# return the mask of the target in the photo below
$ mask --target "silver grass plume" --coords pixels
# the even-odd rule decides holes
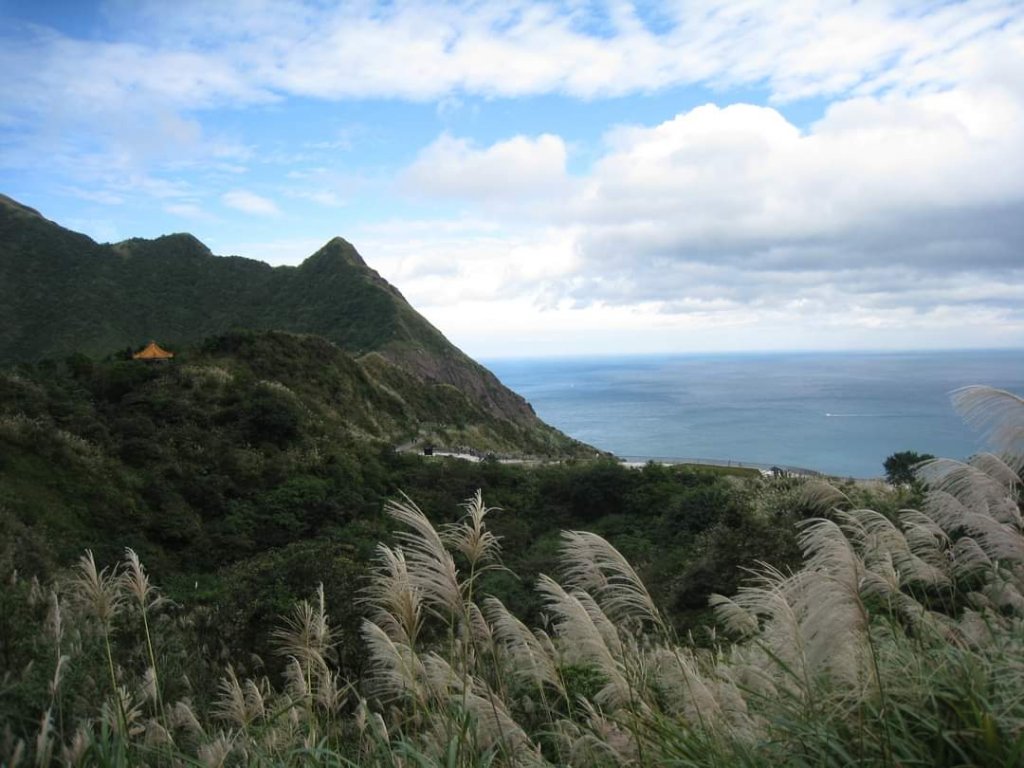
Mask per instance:
[[[173,740],[169,732],[155,719],[150,719],[145,723],[144,742],[147,747],[168,746],[173,745]]]
[[[264,720],[267,716],[266,706],[265,701],[267,694],[261,686],[251,679],[246,679],[244,687],[246,709],[250,714],[250,719],[255,722]]]
[[[218,687],[219,695],[212,708],[214,716],[242,729],[247,729],[261,714],[259,710],[252,707],[252,703],[247,696],[246,689],[238,679],[234,670],[229,664],[227,668],[225,677],[221,678]]]
[[[650,623],[663,632],[667,632],[666,626],[648,591],[626,558],[605,539],[593,533],[574,531],[563,531],[561,553],[565,563],[563,570],[564,581],[570,588],[586,591],[595,597],[606,615],[618,624],[635,623],[641,624]]]
[[[56,697],[59,690],[64,674],[64,668],[70,661],[70,657],[66,654],[62,654],[58,656],[57,661],[54,667],[54,671],[49,684],[49,692],[52,699]]]
[[[931,489],[926,496],[925,512],[950,533],[961,529],[975,540],[991,559],[1024,562],[1024,541],[1019,522],[1019,510],[1011,509],[1017,505],[1006,488],[993,478],[970,464],[947,460],[929,461],[922,471]]]
[[[932,518],[916,510],[902,510],[899,518],[909,550],[922,562],[935,569],[944,573],[948,571],[951,542],[947,533]]]
[[[472,715],[475,732],[481,748],[488,750],[499,747],[509,751],[519,765],[542,764],[537,750],[521,726],[512,718],[504,704],[492,691],[484,695],[473,692],[456,694],[451,700],[452,705],[463,706]]]
[[[101,718],[105,722],[112,732],[126,738],[131,738],[144,732],[145,726],[141,723],[142,711],[141,704],[135,701],[131,693],[123,686],[118,686],[112,700],[108,698],[101,706]]]
[[[970,578],[975,575],[989,571],[994,565],[993,561],[981,546],[972,538],[968,536],[963,536],[956,541],[951,550],[952,560],[952,569],[954,577],[958,579]]]
[[[951,583],[941,553],[936,557],[934,548],[926,550],[927,559],[920,558],[907,540],[906,527],[900,529],[884,515],[868,509],[856,509],[845,513],[838,513],[844,522],[843,528],[856,543],[862,555],[865,566],[872,575],[880,577],[888,589],[895,591],[902,587],[916,584],[930,587],[947,586]],[[935,541],[930,535],[928,541]]]
[[[973,513],[987,515],[998,522],[1013,526],[1019,531],[1021,527],[1021,515],[1015,499],[1019,484],[1016,472],[1008,467],[999,457],[983,453],[973,457],[966,463],[948,459],[937,459],[922,464],[917,474],[933,492],[944,492],[954,497]]]
[[[853,506],[850,498],[842,491],[832,484],[820,479],[811,479],[802,484],[797,499],[800,504],[809,509],[814,510],[820,514],[825,514],[843,506]]]
[[[500,550],[499,539],[486,529],[484,519],[490,512],[501,511],[497,509],[484,506],[480,489],[461,506],[466,512],[460,521],[443,527],[440,535],[444,542],[463,554],[471,566],[475,567],[479,564],[497,560]]]
[[[152,585],[148,576],[135,551],[130,548],[125,548],[125,568],[122,572],[121,578],[125,593],[130,597],[141,607],[146,610],[153,608],[164,602],[164,598],[160,597],[156,588]]]
[[[383,629],[373,622],[366,620],[362,626],[361,634],[369,652],[371,667],[368,683],[372,693],[378,698],[385,702],[396,699],[409,697],[426,702],[423,686],[425,675],[423,664],[417,655],[409,646],[394,641]]]
[[[225,764],[233,749],[233,741],[223,734],[219,734],[212,742],[202,745],[198,749],[198,755],[199,759],[206,768],[220,768]]]
[[[466,606],[468,625],[465,630],[471,633],[474,644],[480,644],[481,649],[490,648],[494,646],[494,638],[491,626],[487,622],[479,606],[474,602],[469,602]]]
[[[709,605],[713,609],[716,620],[722,624],[729,633],[741,639],[751,637],[759,631],[760,627],[757,617],[746,608],[738,604],[731,599],[717,593],[711,595],[709,599]]]
[[[789,598],[793,587],[790,578],[770,565],[762,563],[761,568],[750,581],[740,587],[731,602],[749,616],[762,618],[762,628],[755,648],[764,648],[766,652],[756,652],[748,659],[751,665],[764,670],[765,677],[773,680],[770,686],[799,691],[808,696],[811,689],[809,669],[798,607]],[[725,622],[732,618],[733,609],[728,608]]]
[[[808,520],[800,536],[805,558],[805,568],[790,579],[794,588],[792,595],[796,601],[807,661],[815,674],[827,670],[848,682],[863,675],[868,625],[868,615],[861,598],[861,590],[867,570],[839,525],[829,519]]]
[[[1014,456],[1018,470],[1024,457],[1024,399],[1009,392],[986,386],[972,385],[955,390],[951,396],[954,407],[969,425],[981,432],[989,443]]]
[[[120,611],[124,604],[124,596],[116,568],[98,570],[91,550],[86,550],[75,567],[75,575],[71,582],[72,593],[78,604],[94,615],[104,627],[109,627],[113,619]]]
[[[653,661],[659,686],[671,711],[680,714],[692,725],[700,725],[706,728],[714,728],[723,721],[724,713],[719,698],[718,683],[712,679],[704,677],[692,652],[678,647],[653,649]],[[731,699],[732,705],[745,713],[745,707]],[[722,688],[728,688],[726,683]]]
[[[279,655],[295,657],[309,678],[313,670],[319,670],[327,667],[327,656],[333,644],[333,634],[326,611],[323,584],[319,583],[317,590],[317,598],[314,605],[304,599],[295,606],[291,615],[284,618],[284,626],[276,629],[271,634],[273,639],[277,642]]]
[[[391,517],[409,527],[412,531],[400,531],[396,535],[403,547],[414,586],[418,589],[425,604],[443,621],[461,612],[463,603],[457,569],[451,555],[446,549],[440,535],[419,508],[407,496],[400,501],[390,500],[385,509]]]
[[[840,584],[852,594],[857,593],[864,568],[862,562],[853,548],[843,529],[834,521],[822,518],[814,518],[802,522],[803,530],[798,538],[805,558],[805,569],[817,571]]]
[[[586,712],[588,732],[582,732],[581,737],[571,747],[572,765],[605,765],[610,758],[617,765],[635,765],[638,761],[637,743],[633,734],[614,719],[608,717],[590,702],[583,699],[580,707]]]
[[[64,633],[63,614],[59,597],[56,590],[51,590],[49,594],[49,602],[50,606],[47,615],[45,630],[47,634],[53,641],[55,645],[60,646]]]
[[[371,618],[395,641],[412,647],[415,643],[423,623],[422,597],[420,588],[414,584],[404,552],[399,546],[393,549],[383,544],[377,544],[377,562],[372,568],[368,586],[364,588],[361,601],[372,607]]]
[[[323,710],[329,713],[336,713],[340,710],[346,698],[349,688],[347,684],[343,685],[339,671],[322,670],[320,679],[316,689],[316,703]]]
[[[139,692],[142,698],[147,701],[156,702],[158,698],[158,681],[156,669],[151,666],[147,666],[144,671],[139,687]]]
[[[632,761],[632,756],[624,757],[605,739],[607,733],[594,733],[567,719],[562,719],[556,724],[557,730],[555,735],[560,745],[559,752],[568,756],[567,764],[573,766],[629,765]]]
[[[176,729],[181,729],[194,734],[202,734],[203,730],[201,725],[193,710],[189,701],[182,700],[175,703],[168,711],[168,722],[171,728]]]
[[[427,694],[438,702],[443,702],[453,692],[460,693],[481,685],[467,672],[454,669],[447,659],[436,652],[429,652],[421,657],[423,674],[422,678]]]
[[[816,537],[830,540],[823,548],[827,550],[814,569],[808,566],[789,577],[766,565],[753,581],[739,589],[732,602],[752,615],[763,617],[763,624],[756,643],[764,649],[760,662],[774,678],[776,685],[808,697],[814,697],[817,680],[827,673],[837,680],[853,681],[863,672],[866,617],[858,592],[863,568],[856,569],[858,577],[850,584],[850,567],[842,568],[838,575],[831,574],[826,566],[844,558],[837,557],[835,537],[842,537],[842,530],[832,524],[814,529]],[[809,552],[813,561],[813,548]]]
[[[624,637],[620,635],[618,626],[606,615],[601,607],[590,593],[580,590],[573,590],[571,594],[586,611],[593,625],[600,633],[605,643],[620,662],[624,657]]]
[[[565,655],[571,662],[579,661],[593,663],[608,680],[605,698],[614,701],[619,707],[630,699],[630,690],[620,663],[622,651],[621,641],[613,632],[609,633],[607,627],[610,623],[606,617],[599,623],[595,621],[595,612],[601,611],[586,592],[569,593],[548,576],[540,575],[537,588],[545,599],[545,606],[553,614],[555,631],[562,644]]]
[[[305,701],[310,694],[309,684],[304,670],[298,659],[292,656],[286,665],[284,674],[287,694],[295,701]]]
[[[487,597],[483,603],[483,610],[490,625],[496,642],[511,662],[511,674],[533,683],[547,683],[561,690],[561,683],[553,658],[542,643],[523,622],[513,615],[501,601],[494,597]]]

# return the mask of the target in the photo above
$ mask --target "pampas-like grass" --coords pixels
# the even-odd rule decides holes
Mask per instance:
[[[533,684],[550,685],[564,696],[564,691],[551,650],[550,643],[546,644],[521,621],[512,614],[501,601],[493,597],[489,597],[484,600],[484,611],[496,642],[507,655],[510,661],[509,669],[511,674]]]
[[[317,586],[316,603],[311,603],[304,600],[298,603],[290,616],[285,617],[283,626],[272,631],[271,635],[278,645],[278,654],[296,658],[308,679],[318,670],[328,668],[327,656],[332,647],[333,635],[326,611],[323,587],[322,583]]]
[[[1010,392],[986,386],[970,385],[954,391],[951,398],[954,406],[967,423],[981,432],[989,443],[1015,457],[1015,465],[1024,459],[1024,399]]]
[[[80,606],[92,614],[105,629],[110,627],[113,620],[123,607],[125,602],[125,597],[117,569],[98,569],[91,550],[87,550],[80,558],[75,570],[75,574],[71,582],[71,593]]]
[[[394,547],[381,546],[363,600],[369,614],[360,631],[370,664],[365,679],[346,685],[333,667],[332,639],[322,587],[314,601],[302,601],[273,635],[287,662],[282,691],[265,680],[239,679],[230,665],[208,711],[179,700],[159,719],[144,716],[159,692],[156,654],[136,651],[121,668],[112,661],[110,636],[128,646],[127,620],[160,602],[141,564],[130,550],[122,569],[98,570],[90,553],[80,559],[67,600],[32,587],[27,599],[50,601],[44,639],[53,644],[51,704],[32,739],[5,738],[1,758],[10,762],[30,752],[37,760],[104,749],[126,763],[158,755],[165,764],[378,765],[522,766],[527,765],[916,765],[1018,765],[1024,746],[1024,537],[1019,506],[1018,458],[1011,455],[979,454],[966,463],[938,459],[919,468],[926,491],[924,508],[890,515],[860,508],[832,490],[814,489],[822,516],[804,522],[799,538],[805,562],[792,573],[762,563],[734,596],[712,596],[714,614],[735,641],[699,648],[673,635],[636,571],[609,542],[591,533],[569,532],[562,537],[562,582],[541,575],[537,583],[550,634],[529,628],[496,598],[477,594],[476,575],[497,564],[498,541],[487,529],[487,509],[479,492],[466,502],[460,522],[437,529],[407,497],[388,506],[391,517],[403,525]],[[68,740],[59,716],[64,665],[78,665],[82,618],[103,636],[113,693],[93,716],[102,729]],[[350,718],[343,714],[347,691],[358,690],[359,702]],[[223,734],[203,723],[211,715],[229,729]]]
[[[425,704],[427,700],[423,686],[424,671],[422,662],[409,646],[395,641],[379,625],[365,620],[362,626],[362,636],[371,660],[371,672],[366,682],[369,690],[374,696],[386,702],[410,696],[414,699]]]
[[[412,531],[400,531],[396,534],[404,549],[414,587],[418,590],[424,603],[440,617],[446,619],[460,612],[462,605],[462,594],[457,569],[451,554],[447,551],[440,535],[419,508],[406,497],[402,500],[388,502],[386,510],[393,519],[409,527]]]
[[[593,664],[608,681],[597,696],[611,707],[622,707],[631,699],[631,691],[621,663],[623,646],[615,628],[601,612],[599,607],[587,593],[581,591],[569,592],[549,577],[543,575],[538,579],[537,589],[545,599],[545,605],[554,618],[554,631],[561,643],[559,648],[567,662]]]
[[[497,560],[500,550],[499,539],[485,527],[485,517],[490,513],[499,510],[485,506],[479,489],[463,506],[465,513],[461,521],[444,527],[440,535],[447,545],[462,553],[472,568]]]
[[[665,623],[646,588],[633,568],[623,556],[602,537],[589,532],[567,531],[562,534],[563,579],[570,588],[590,593],[596,598],[604,615],[617,624],[623,625],[634,622],[641,626],[648,623],[663,632],[667,632]]]
[[[420,588],[414,584],[404,552],[401,548],[391,548],[379,543],[377,550],[377,562],[372,568],[369,584],[364,590],[363,602],[371,606],[371,617],[394,641],[410,646],[414,646],[423,623],[422,598]]]
[[[218,686],[220,694],[213,708],[213,712],[216,717],[234,726],[245,730],[261,712],[251,709],[246,696],[245,688],[238,678],[233,668],[229,665]]]

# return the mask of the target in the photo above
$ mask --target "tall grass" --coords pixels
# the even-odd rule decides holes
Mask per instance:
[[[495,597],[479,593],[479,574],[500,567],[500,542],[487,530],[488,509],[479,493],[465,503],[461,521],[438,528],[406,497],[388,505],[399,530],[394,547],[381,545],[364,598],[367,617],[361,632],[371,663],[364,679],[343,682],[336,671],[330,622],[321,589],[295,609],[272,634],[288,664],[284,682],[244,677],[226,665],[214,698],[200,707],[175,673],[159,629],[166,608],[133,551],[113,570],[99,570],[88,552],[71,577],[45,592],[37,585],[12,582],[39,625],[41,652],[30,670],[7,670],[0,693],[36,703],[36,711],[5,723],[0,758],[7,764],[506,766],[553,765],[752,765],[1012,766],[1024,763],[1024,533],[1020,509],[1021,419],[1005,414],[1020,403],[990,389],[959,392],[957,404],[1000,441],[1001,453],[979,454],[966,462],[937,459],[919,469],[927,491],[923,507],[890,517],[853,506],[841,493],[816,488],[828,512],[802,524],[803,568],[786,574],[764,563],[735,595],[712,597],[720,637],[708,648],[675,636],[632,566],[606,540],[587,532],[563,533],[561,578],[541,577],[536,585],[546,608],[542,626],[529,628]],[[43,669],[47,688],[33,699]],[[79,675],[74,691],[65,690],[68,676]]]

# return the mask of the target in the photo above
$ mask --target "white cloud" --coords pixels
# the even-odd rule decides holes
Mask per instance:
[[[655,328],[664,322],[678,331],[728,327],[750,339],[775,332],[791,346],[848,342],[851,328],[879,346],[962,341],[993,323],[1000,329],[992,343],[1024,339],[1024,295],[1021,291],[1020,249],[1024,239],[1024,112],[1024,104],[1007,88],[987,86],[858,98],[835,103],[818,122],[803,132],[773,108],[743,104],[698,107],[655,126],[623,126],[608,133],[603,153],[588,171],[569,181],[559,157],[533,168],[512,148],[536,148],[541,140],[523,136],[478,148],[445,135],[422,153],[408,176],[436,175],[438,189],[481,204],[500,191],[500,180],[550,172],[566,196],[546,201],[541,217],[530,199],[506,194],[506,209],[487,209],[521,231],[416,240],[395,229],[402,242],[370,241],[372,258],[382,253],[397,261],[387,274],[414,300],[474,339],[488,325],[476,314],[471,324],[445,308],[490,301],[495,334],[538,330],[521,316],[532,311],[546,317],[541,327],[571,329],[570,314],[604,330],[633,327],[627,316]],[[707,337],[727,343],[720,329]]]
[[[137,7],[118,5],[120,41],[76,40],[45,29],[28,29],[28,39],[6,41],[0,61],[5,70],[23,73],[0,84],[4,116],[26,110],[57,117],[82,114],[107,115],[115,109],[163,107],[172,110],[267,102],[288,94],[321,98],[397,97],[424,100],[458,95],[511,96],[557,93],[586,98],[643,92],[666,87],[702,83],[717,87],[766,85],[777,100],[948,87],[958,78],[988,75],[992,49],[1020,47],[1022,31],[1019,5],[1011,0],[958,4],[809,2],[800,3],[705,1],[661,8],[655,24],[647,10],[629,3],[569,4],[494,0],[490,2],[410,2],[391,5],[291,3],[148,3]]]
[[[326,189],[294,189],[287,192],[289,196],[315,203],[321,206],[332,208],[337,208],[344,207],[347,203],[346,198],[340,194],[334,191]]]
[[[405,172],[403,181],[406,188],[425,196],[448,196],[479,200],[538,199],[563,192],[566,184],[566,145],[560,137],[548,133],[536,137],[516,136],[482,149],[476,148],[467,140],[445,134],[421,151],[413,165]]]
[[[261,216],[274,216],[279,215],[280,211],[275,202],[267,198],[246,190],[237,189],[224,193],[221,198],[224,205],[247,214]]]
[[[404,295],[417,307],[453,306],[480,301],[524,300],[535,303],[543,301],[542,290],[547,281],[568,277],[579,265],[572,232],[547,229],[527,233],[479,228],[473,222],[462,232],[440,227],[433,231],[417,228],[415,221],[407,227],[401,222],[391,222],[387,230],[369,231],[354,239],[356,246],[385,278],[401,288]]]
[[[164,210],[169,213],[176,216],[197,221],[210,221],[214,219],[204,208],[197,204],[193,203],[184,202],[182,203],[173,203],[164,206]]]
[[[746,105],[700,107],[657,126],[619,129],[609,136],[609,152],[597,162],[566,217],[586,227],[585,254],[605,269],[615,265],[635,271],[642,263],[703,262],[755,269],[836,269],[853,264],[902,263],[946,269],[958,257],[973,268],[1005,266],[1015,260],[1022,226],[1013,224],[1013,211],[1024,207],[1024,152],[1024,107],[1002,90],[956,90],[916,97],[863,98],[831,106],[825,117],[804,135],[772,108]]]

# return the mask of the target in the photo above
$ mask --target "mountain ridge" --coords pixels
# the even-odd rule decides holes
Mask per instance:
[[[462,352],[405,300],[400,291],[370,267],[350,242],[339,236],[331,239],[298,266],[275,266],[240,256],[218,256],[190,233],[175,233],[152,239],[132,238],[116,243],[97,243],[86,235],[66,229],[8,196],[0,195],[0,365],[59,358],[76,353],[99,357],[155,339],[166,345],[187,345],[238,329],[309,334],[323,337],[357,359],[372,353],[427,385],[451,385],[488,412],[524,428],[546,428],[527,402],[502,384],[491,372]]]

